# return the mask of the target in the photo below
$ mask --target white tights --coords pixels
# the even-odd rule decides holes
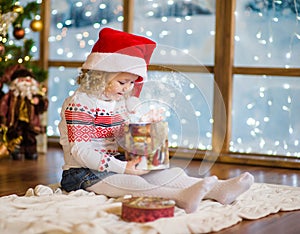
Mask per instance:
[[[224,180],[218,180],[214,187],[204,196],[204,199],[210,199],[215,200],[223,204],[229,204],[233,202],[237,197],[249,189],[254,182],[254,177],[250,173],[246,172],[238,176],[230,179]],[[204,179],[189,176],[185,173],[183,169],[177,167],[167,170],[157,171],[153,171],[153,173],[149,173],[143,176],[148,182],[152,184],[178,188],[186,188],[194,184],[199,181]]]
[[[253,182],[253,177],[250,173],[245,173],[238,177],[223,181],[218,181],[216,176],[207,177],[203,179],[188,176],[181,168],[172,168],[163,170],[154,171],[142,176],[123,174],[118,174],[110,176],[86,189],[92,191],[98,194],[103,194],[110,197],[117,197],[126,195],[139,196],[155,196],[175,200],[177,206],[183,209],[188,213],[194,212],[202,199],[213,199],[225,204],[231,203],[238,196],[249,188]]]

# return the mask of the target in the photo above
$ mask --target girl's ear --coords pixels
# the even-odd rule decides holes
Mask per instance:
[[[143,84],[144,83],[136,80],[134,83],[134,86],[132,92],[132,96],[137,97],[139,97],[142,90]]]

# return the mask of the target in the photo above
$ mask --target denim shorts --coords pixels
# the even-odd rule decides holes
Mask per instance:
[[[116,174],[115,172],[106,172],[108,171],[101,172],[94,170],[93,170],[86,168],[71,168],[67,170],[63,170],[61,184],[62,189],[63,189],[68,192],[80,189],[85,189],[90,186],[91,186],[109,176]]]

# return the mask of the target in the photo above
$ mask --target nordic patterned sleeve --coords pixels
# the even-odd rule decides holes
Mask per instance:
[[[102,111],[96,108],[92,108],[90,104],[94,104],[89,102],[85,105],[81,101],[81,105],[73,100],[69,102],[64,111],[64,114],[70,148],[70,156],[74,158],[81,166],[100,171],[113,171],[119,173],[124,173],[127,163],[119,160],[111,156],[111,153],[115,153],[116,149],[108,147],[112,144],[107,144],[107,142],[113,131],[111,124],[108,123],[106,127],[102,125],[99,128],[99,117],[98,113]]]

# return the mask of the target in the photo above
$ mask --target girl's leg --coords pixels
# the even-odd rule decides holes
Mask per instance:
[[[201,180],[204,180],[201,178],[191,177],[186,174],[184,170],[178,167],[173,167],[175,168],[171,168],[162,170],[152,171],[147,174],[141,176],[151,184],[158,185],[162,185],[170,187],[183,188],[189,187],[190,186]]]
[[[218,182],[212,190],[205,195],[205,199],[212,199],[217,201],[223,204],[229,204],[236,200],[237,197],[249,189],[254,182],[254,177],[250,173],[246,172],[238,176],[230,179],[224,180],[219,180]]]
[[[108,177],[97,183],[87,188],[88,191],[92,191],[98,194],[103,194],[110,197],[117,197],[126,195],[139,196],[157,197],[161,197],[174,200],[177,206],[184,209],[188,213],[194,212],[197,208],[200,202],[208,191],[210,191],[217,181],[217,179],[215,176],[209,177],[195,183],[191,186],[184,188],[175,188],[163,186],[159,186],[149,183],[143,178],[139,176],[123,174],[117,174]]]
[[[249,189],[254,182],[254,177],[250,173],[246,172],[232,179],[224,180],[219,180],[213,188],[205,195],[204,199],[212,199],[217,201],[223,204],[229,204],[233,202],[237,197]],[[169,187],[184,188],[191,186],[199,181],[203,180],[202,178],[198,178],[189,176],[185,173],[183,169],[176,167],[177,168],[172,168],[159,171],[153,171],[143,176],[149,183],[159,185],[164,185]]]

